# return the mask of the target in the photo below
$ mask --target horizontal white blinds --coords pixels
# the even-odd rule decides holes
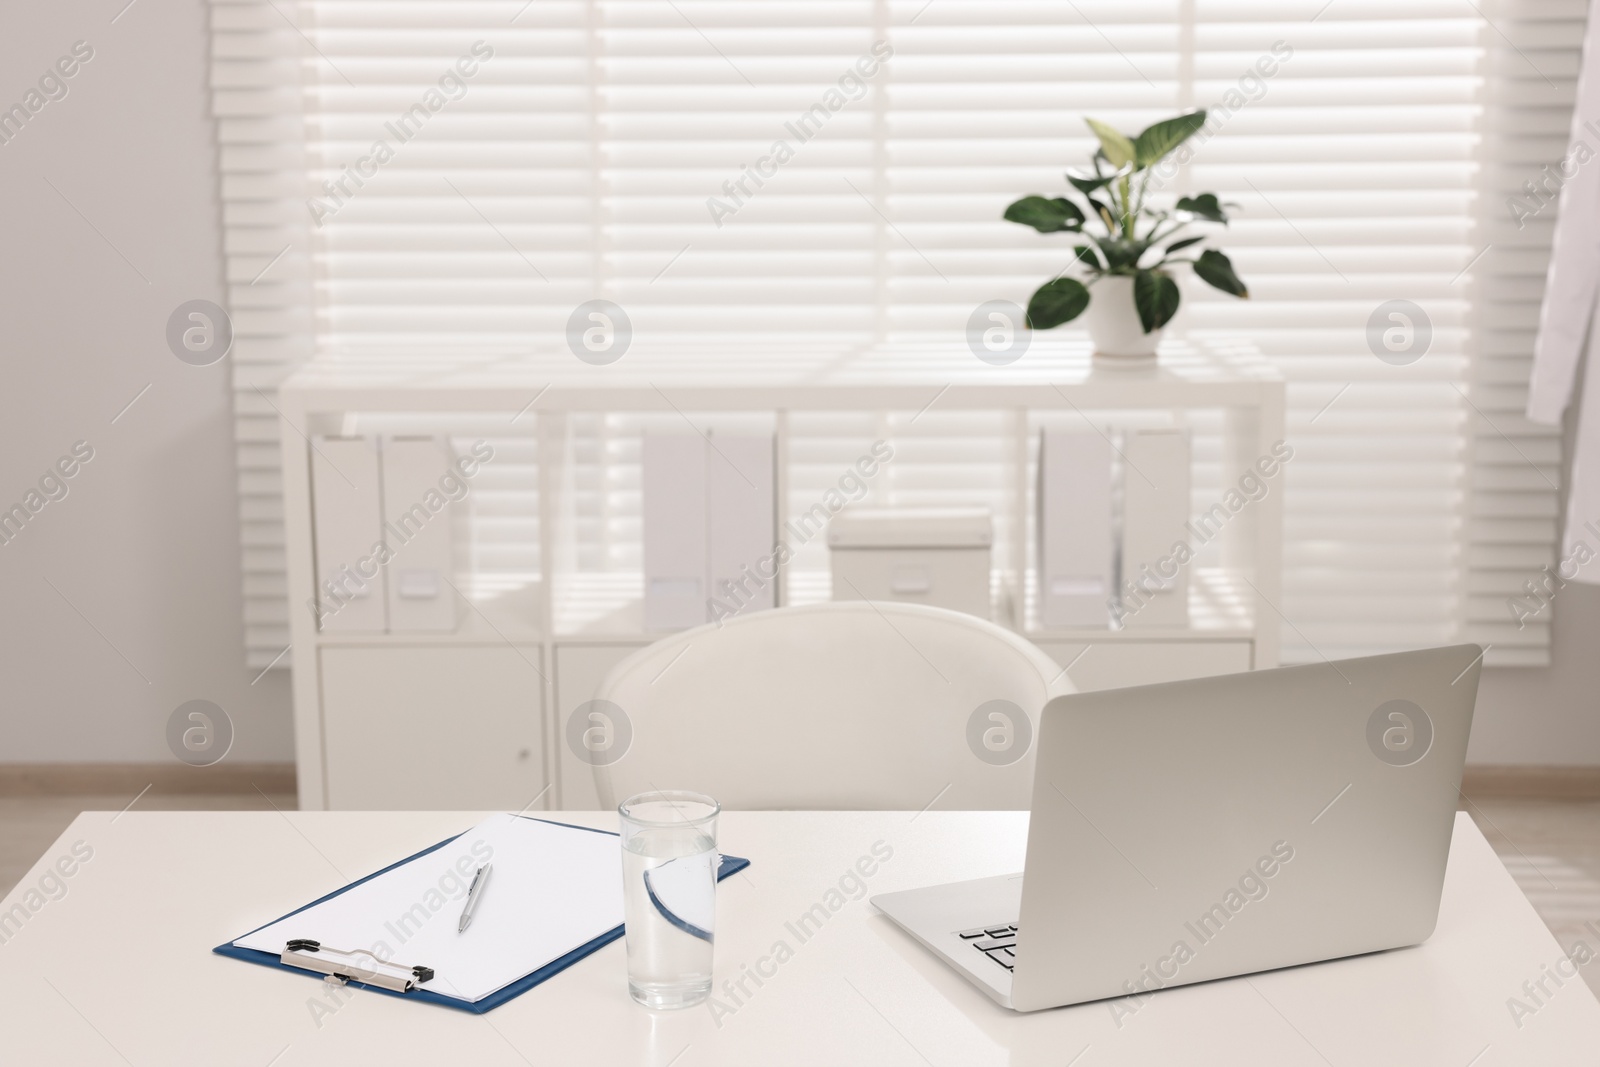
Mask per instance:
[[[999,298],[1020,302],[1068,262],[1067,242],[1000,221],[1005,204],[1029,191],[1055,195],[1092,150],[1084,114],[1132,131],[1186,107],[1214,108],[1213,130],[1162,194],[1211,189],[1239,206],[1221,242],[1253,290],[1245,303],[1190,283],[1174,330],[1244,335],[1277,361],[1291,384],[1283,628],[1285,658],[1304,659],[1478,637],[1496,643],[1490,662],[1536,662],[1547,653],[1545,628],[1506,629],[1503,595],[1547,557],[1553,537],[1555,442],[1516,418],[1546,254],[1548,222],[1508,235],[1495,196],[1558,155],[1572,92],[1581,5],[1414,0],[1275,3],[1256,0],[602,0],[214,2],[230,263],[236,300],[275,301],[251,363],[270,397],[272,363],[320,351],[429,355],[491,350],[566,360],[562,331],[575,305],[599,297],[623,306],[638,337],[743,346],[758,360],[764,343],[896,344],[961,331],[976,304]],[[1382,363],[1369,348],[1368,319],[1389,300],[1412,301],[1432,324],[1431,348],[1410,367]],[[268,494],[246,493],[247,537],[260,539],[250,612],[271,621],[275,525]],[[240,389],[241,449],[263,490],[272,483],[271,410],[252,389]],[[296,225],[305,236],[257,287],[244,284]],[[592,508],[624,525],[637,499],[623,494]]]
[[[1502,0],[1491,10],[1495,29],[1487,38],[1493,90],[1484,118],[1484,150],[1480,182],[1483,255],[1473,273],[1474,327],[1477,335],[1469,428],[1473,459],[1470,504],[1467,521],[1469,562],[1466,575],[1468,631],[1474,640],[1495,645],[1489,662],[1548,663],[1550,611],[1519,624],[1507,601],[1524,595],[1524,582],[1540,583],[1540,569],[1554,562],[1561,467],[1560,439],[1552,428],[1528,423],[1523,414],[1555,215],[1555,183],[1546,183],[1546,167],[1553,169],[1566,154],[1587,5],[1578,0]],[[1523,187],[1530,182],[1546,186],[1541,197],[1530,197]]]
[[[1283,620],[1284,659],[1294,662],[1461,640],[1466,449],[1463,394],[1473,347],[1466,320],[1474,235],[1474,185],[1484,93],[1483,20],[1464,3],[1331,4],[1313,21],[1320,5],[1196,4],[1194,102],[1234,101],[1181,178],[1186,188],[1217,191],[1239,205],[1225,241],[1253,296],[1245,305],[1190,285],[1189,327],[1197,332],[1242,330],[1276,359],[1289,385],[1289,432],[1296,454],[1286,473]],[[1431,324],[1431,345],[1408,367],[1381,362],[1371,340],[1395,323],[1382,312],[1377,332],[1368,326],[1381,304],[1410,301]]]
[[[314,344],[312,279],[314,250],[307,225],[303,133],[306,111],[301,85],[307,43],[289,19],[293,8],[256,0],[237,2],[212,2],[212,96],[219,148],[228,308],[235,328],[230,359],[233,377],[247,665],[256,670],[290,663],[279,448],[281,421],[274,408],[276,387],[292,366],[310,354]]]

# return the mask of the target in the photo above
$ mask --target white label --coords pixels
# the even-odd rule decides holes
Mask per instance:
[[[891,592],[898,594],[924,594],[930,592],[932,587],[932,576],[928,567],[919,565],[900,565],[895,568],[891,577]]]

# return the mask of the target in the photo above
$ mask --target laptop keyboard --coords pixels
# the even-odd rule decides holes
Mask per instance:
[[[958,936],[1008,971],[1013,970],[1017,936],[1017,925],[1012,924],[976,928],[971,930],[957,932]]]

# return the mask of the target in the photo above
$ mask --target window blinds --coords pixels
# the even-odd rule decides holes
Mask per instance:
[[[1504,602],[1552,556],[1559,444],[1519,416],[1554,207],[1518,228],[1503,200],[1563,153],[1583,12],[1577,2],[1150,0],[508,0],[213,0],[215,92],[224,179],[251,662],[263,666],[287,645],[277,479],[275,385],[293,363],[319,351],[424,358],[467,351],[524,352],[556,349],[575,305],[598,296],[623,306],[637,336],[668,344],[741,346],[906,345],[960,332],[977,304],[999,297],[1019,302],[1066,263],[1065,243],[999,220],[1006,203],[1030,191],[1054,195],[1093,148],[1083,115],[1131,130],[1187,107],[1213,108],[1213,122],[1164,192],[1213,190],[1239,206],[1221,241],[1253,291],[1243,303],[1189,283],[1176,329],[1200,337],[1244,334],[1276,361],[1289,383],[1290,433],[1298,455],[1286,474],[1284,652],[1290,661],[1474,638],[1495,644],[1488,662],[1537,664],[1547,657],[1547,626],[1517,627]],[[941,484],[940,456],[959,485],[982,475],[984,421],[948,428],[972,449],[919,448],[902,484]],[[616,529],[636,520],[636,479],[600,471],[595,509]]]
[[[1478,215],[1481,255],[1469,273],[1474,345],[1467,427],[1470,466],[1469,500],[1464,518],[1468,556],[1463,574],[1469,639],[1494,646],[1485,662],[1540,666],[1549,662],[1549,610],[1519,625],[1509,601],[1523,595],[1526,583],[1542,584],[1541,568],[1555,563],[1560,502],[1561,446],[1558,432],[1523,418],[1556,210],[1545,176],[1566,154],[1587,6],[1577,0],[1502,0],[1486,10],[1493,21],[1484,33],[1488,87],[1482,123]],[[1529,196],[1529,184],[1544,187],[1542,195]]]

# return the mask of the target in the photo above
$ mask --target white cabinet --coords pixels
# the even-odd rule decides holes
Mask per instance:
[[[1078,690],[1084,692],[1249,671],[1253,668],[1252,641],[1175,641],[1145,640],[1096,643],[1052,641],[1035,637],[1035,643],[1067,670],[1067,676]]]
[[[546,782],[539,648],[456,646],[448,647],[325,647],[320,649],[327,808],[338,809],[521,809],[540,793]]]

